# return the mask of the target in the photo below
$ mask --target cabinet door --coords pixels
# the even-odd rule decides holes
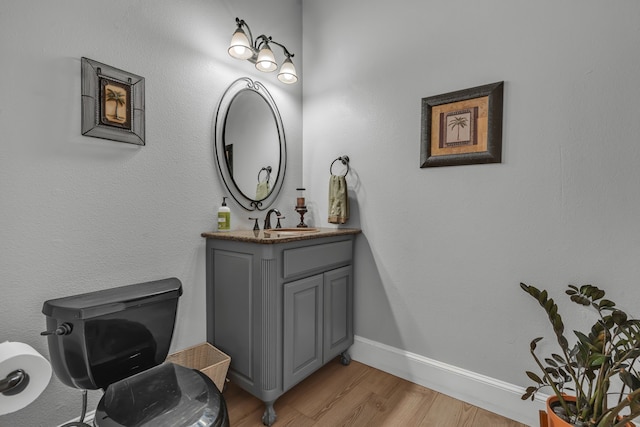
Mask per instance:
[[[283,295],[284,299],[283,374],[283,387],[285,391],[322,366],[323,359],[322,342],[323,288],[323,275],[317,275],[311,277],[288,283],[284,285]]]
[[[352,267],[348,266],[324,273],[324,341],[323,364],[327,362],[346,350],[353,344],[353,290]]]

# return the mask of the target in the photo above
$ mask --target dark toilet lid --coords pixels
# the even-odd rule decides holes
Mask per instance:
[[[227,410],[223,397],[212,381],[201,372],[168,362],[112,384],[107,388],[97,407],[94,422],[97,427],[175,427],[201,426],[222,427],[228,426]]]

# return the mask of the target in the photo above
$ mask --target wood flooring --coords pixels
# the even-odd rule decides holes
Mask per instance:
[[[439,427],[528,427],[523,424],[505,418],[354,361],[348,366],[342,366],[337,359],[329,363],[280,397],[274,404],[277,420],[272,427],[331,427],[364,426],[368,427],[383,426],[416,427],[420,426]],[[229,414],[231,427],[261,427],[264,403],[230,382],[224,392]]]

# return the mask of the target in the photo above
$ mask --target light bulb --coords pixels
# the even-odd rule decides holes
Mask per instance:
[[[278,79],[282,82],[286,84],[291,84],[296,83],[298,79],[296,71],[294,66],[290,58],[291,57],[287,57],[284,62],[280,69],[280,71],[278,75]]]
[[[239,59],[246,59],[251,58],[253,54],[250,43],[245,33],[241,28],[237,28],[233,35],[228,52],[232,57]]]
[[[271,72],[277,69],[277,64],[273,53],[266,42],[263,47],[259,52],[256,62],[256,68],[261,71],[266,72]]]
[[[246,57],[248,49],[246,47],[242,46],[234,46],[232,47],[233,51],[233,55],[232,56],[240,58]]]

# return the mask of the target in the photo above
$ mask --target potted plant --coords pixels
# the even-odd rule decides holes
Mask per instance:
[[[538,357],[535,352],[538,343],[543,337],[536,338],[530,342],[530,352],[540,370],[540,375],[526,370],[526,375],[536,384],[527,388],[521,399],[534,398],[535,393],[545,387],[554,391],[547,401],[548,426],[606,427],[620,427],[632,425],[631,421],[640,414],[640,376],[637,371],[640,354],[640,320],[632,319],[612,301],[604,298],[605,292],[596,286],[586,285],[580,287],[569,285],[566,293],[574,303],[594,309],[596,314],[595,324],[586,332],[574,331],[576,342],[572,347],[565,336],[563,321],[556,304],[546,291],[521,283],[521,288],[535,299],[544,309],[553,328],[560,351],[545,358]]]

